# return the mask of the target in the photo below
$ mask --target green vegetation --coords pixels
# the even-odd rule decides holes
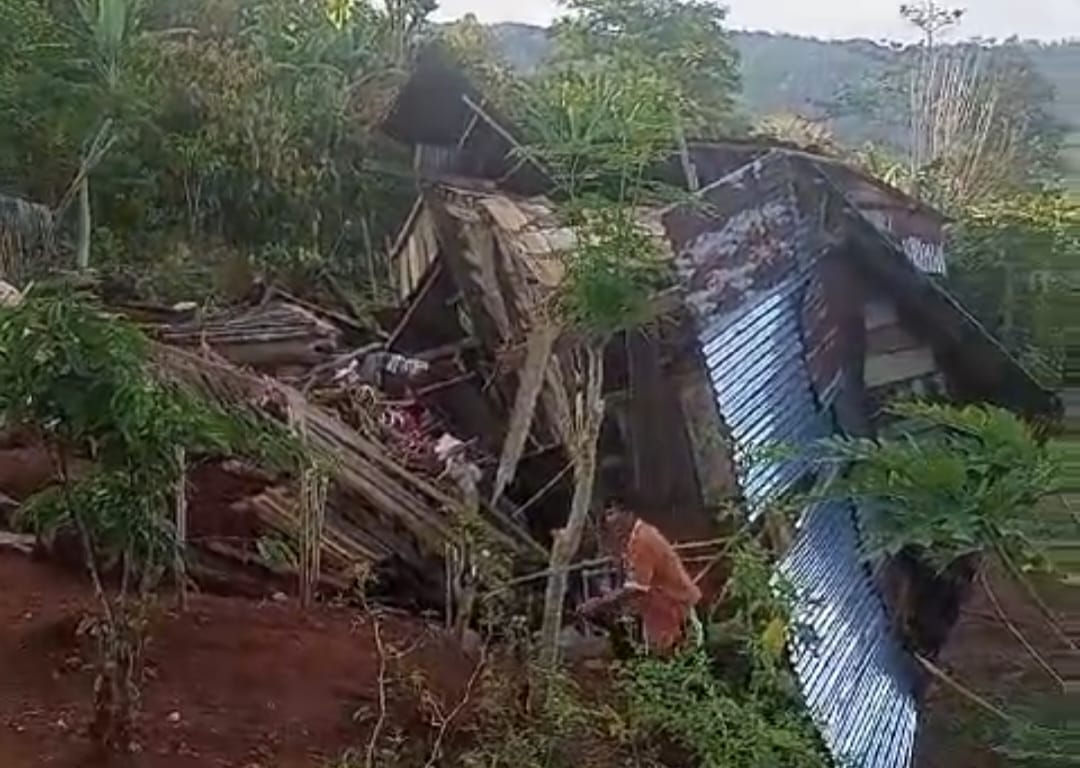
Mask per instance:
[[[624,664],[603,707],[557,668],[567,578],[591,507],[604,405],[604,346],[620,331],[649,321],[651,301],[669,277],[636,207],[677,193],[654,184],[646,172],[686,139],[754,132],[847,159],[946,208],[954,217],[950,284],[982,320],[1051,387],[1065,381],[1070,276],[1080,262],[1080,219],[1075,201],[1053,191],[1059,171],[1068,169],[1080,116],[1077,45],[940,45],[923,19],[924,45],[900,49],[726,32],[722,7],[703,0],[569,0],[550,41],[520,26],[488,30],[471,18],[437,30],[431,0],[297,2],[293,0],[0,0],[0,183],[55,208],[60,218],[59,249],[48,261],[4,261],[4,276],[22,284],[63,266],[96,270],[113,293],[166,301],[199,297],[211,302],[248,294],[259,277],[338,304],[360,318],[381,301],[389,281],[386,248],[416,194],[409,159],[377,132],[421,47],[437,38],[520,129],[521,151],[552,176],[557,213],[577,234],[563,285],[537,318],[579,340],[559,393],[576,488],[568,523],[555,537],[539,649],[528,643],[518,659],[538,655],[544,676],[515,685],[484,657],[477,676],[478,730],[462,766],[606,765],[592,751],[606,750],[613,765],[652,766],[666,747],[707,767],[827,766],[828,762],[786,669],[784,642],[794,631],[789,590],[774,581],[771,558],[752,544],[731,551],[732,579],[709,624],[710,648],[669,659],[639,658]],[[21,510],[23,523],[45,536],[72,534],[80,540],[101,607],[96,736],[108,746],[128,748],[151,592],[169,573],[184,579],[171,512],[185,454],[243,454],[295,469],[308,463],[283,431],[228,414],[156,374],[146,340],[129,326],[67,296],[33,290],[25,303],[0,315],[0,410],[8,424],[34,428],[54,451],[62,483]],[[879,510],[866,545],[870,556],[912,551],[940,570],[972,553],[997,552],[1019,575],[1051,534],[1040,517],[1055,463],[1014,417],[989,407],[955,407],[900,405],[901,433],[876,441],[836,440],[823,444],[820,460],[853,466],[836,492],[871,499]],[[487,557],[481,580],[504,581],[512,570],[484,541],[465,535]],[[268,561],[304,559],[268,537],[257,545]],[[482,629],[523,624],[492,602]],[[445,719],[427,764],[442,758]]]
[[[1059,193],[1032,193],[1000,198],[965,210],[951,230],[949,283],[963,302],[1045,385],[1055,389],[1065,384],[1068,332],[1080,323],[1080,311],[1071,297],[1075,295],[1075,271],[1080,263],[1080,204]]]
[[[1056,573],[1060,573],[1067,583],[1080,587],[1080,437],[1073,431],[1053,440],[1049,447],[1050,453],[1060,470],[1061,483],[1058,491],[1044,499],[1038,508],[1037,527],[1032,536],[1044,551]]]
[[[559,383],[552,394],[562,402],[560,430],[566,435],[574,473],[574,494],[566,525],[554,536],[539,650],[541,667],[553,673],[558,665],[558,640],[567,586],[567,570],[578,551],[592,504],[597,467],[597,445],[604,419],[604,350],[615,333],[647,320],[647,303],[664,278],[656,244],[637,219],[636,206],[645,199],[647,171],[669,152],[677,134],[681,107],[676,86],[667,70],[652,75],[644,64],[644,50],[619,49],[618,55],[606,56],[584,71],[560,66],[540,73],[526,86],[520,110],[527,142],[523,150],[549,172],[558,186],[553,193],[565,222],[577,228],[575,249],[567,256],[565,276],[555,298],[557,305],[546,320],[557,328],[569,328],[585,337],[573,356],[574,371],[566,389]],[[561,34],[576,39],[581,30],[565,24]]]
[[[53,453],[60,484],[33,497],[19,511],[20,522],[46,538],[68,531],[78,539],[102,614],[92,633],[98,642],[99,667],[95,690],[93,735],[106,747],[127,750],[132,736],[132,718],[137,702],[147,611],[152,592],[171,565],[175,580],[184,578],[172,511],[177,487],[185,472],[180,447],[196,453],[287,458],[289,442],[266,427],[243,422],[154,374],[146,341],[137,331],[84,305],[68,293],[33,292],[17,308],[0,311],[0,411],[5,425],[36,431]],[[116,576],[116,588],[106,587],[106,576]],[[89,462],[89,468],[78,472],[77,464]]]
[[[467,733],[454,733],[446,743],[460,744],[452,763],[470,768],[560,768],[586,764],[592,768],[661,768],[666,765],[698,765],[713,768],[769,768],[779,766],[822,768],[831,764],[811,722],[802,715],[798,695],[785,664],[783,636],[791,620],[790,589],[775,589],[772,564],[762,547],[746,539],[731,549],[733,568],[725,602],[716,608],[715,624],[707,633],[708,649],[689,650],[666,659],[638,655],[619,664],[614,679],[603,678],[588,686],[563,673],[521,665],[519,660],[533,655],[525,619],[504,617],[502,644],[480,659],[469,694],[476,713]],[[402,681],[422,700],[432,697],[422,680]],[[407,761],[402,750],[374,764],[401,765]],[[335,765],[363,765],[359,752]]]
[[[827,41],[758,32],[731,32],[727,38],[737,55],[742,88],[735,104],[751,122],[773,115],[796,115],[817,123],[825,121],[838,141],[854,149],[870,143],[885,148],[898,155],[910,136],[901,114],[908,97],[899,102],[866,99],[868,88],[895,79],[902,53],[895,48],[867,40]],[[1009,42],[1005,49],[1011,61],[1030,69],[1027,81],[1040,86],[1031,94],[1033,107],[1065,128],[1063,178],[1072,189],[1080,188],[1080,102],[1077,97],[1080,92],[1080,44],[1073,42],[1053,43]],[[519,24],[501,24],[492,29],[501,51],[520,72],[534,72],[553,54],[546,30]]]
[[[723,602],[715,606],[707,637],[708,651],[691,651],[670,660],[641,658],[627,664],[621,677],[621,689],[627,698],[631,721],[688,749],[700,766],[762,768],[769,766],[827,766],[832,765],[809,719],[804,715],[794,680],[786,666],[785,645],[788,633],[802,631],[793,622],[791,610],[793,590],[777,576],[765,549],[748,539],[731,548],[731,573]]]
[[[1068,558],[1070,543],[1075,544],[1080,521],[1054,505],[1069,480],[1061,470],[1070,463],[1068,442],[1046,445],[1036,441],[1026,425],[1010,413],[987,406],[956,407],[911,402],[892,407],[898,419],[887,436],[877,440],[834,439],[823,442],[819,461],[847,466],[848,472],[829,493],[862,500],[867,506],[865,552],[868,559],[907,552],[942,573],[966,557],[976,566],[975,583],[988,595],[1002,623],[1030,657],[1059,686],[1049,692],[1030,690],[1026,683],[977,681],[992,688],[997,695],[973,691],[923,660],[953,692],[962,692],[971,709],[957,719],[965,726],[952,735],[960,744],[971,738],[1009,760],[1009,764],[1051,766],[1074,764],[1078,732],[1065,681],[1053,661],[1061,655],[1046,657],[1027,635],[1034,628],[1022,625],[1005,613],[988,576],[997,562],[1020,585],[1053,634],[1053,648],[1076,650],[1057,616],[1036,588],[1058,577],[1068,580],[1076,567]]]
[[[738,59],[723,23],[726,15],[723,6],[701,0],[569,0],[566,5],[569,14],[557,22],[554,28],[555,50],[549,66],[581,70],[599,68],[612,71],[630,68],[657,75],[671,84],[670,94],[678,101],[678,114],[686,131],[699,135],[719,134],[734,128],[734,105],[739,86]]]
[[[0,108],[7,117],[0,129],[0,179],[26,196],[55,205],[71,199],[81,174],[89,173],[89,209],[93,215],[93,265],[127,291],[170,299],[243,290],[255,270],[327,294],[344,291],[354,300],[366,299],[386,274],[375,248],[391,235],[408,200],[409,186],[401,176],[368,170],[377,161],[393,166],[394,153],[377,138],[373,129],[405,76],[430,9],[422,3],[403,3],[392,13],[361,2],[342,16],[321,5],[276,0],[210,4],[101,0],[86,7],[26,0],[2,0],[0,13],[26,22],[5,30],[19,56],[0,55]],[[93,157],[88,149],[97,137],[100,151]]]
[[[1034,506],[1056,488],[1056,468],[1045,447],[1037,442],[1027,425],[1010,412],[988,406],[958,407],[911,402],[893,405],[890,412],[903,420],[895,428],[896,435],[876,439],[831,438],[820,443],[818,461],[830,464],[851,464],[851,473],[830,492],[872,503],[874,512],[867,529],[864,544],[868,559],[909,550],[941,572],[968,554],[997,553],[1013,571],[1042,561],[1042,554],[1031,545],[1030,536],[1035,524]]]

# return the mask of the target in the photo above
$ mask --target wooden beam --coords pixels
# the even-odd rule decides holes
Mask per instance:
[[[437,347],[408,355],[413,358],[429,362],[453,356],[462,352],[479,348],[479,342],[475,339],[470,338]]]
[[[683,310],[685,306],[681,289],[673,288],[661,292],[650,301],[637,327],[644,326],[668,316],[675,314]],[[496,361],[500,368],[516,370],[524,364],[527,352],[527,345],[523,343],[504,348],[496,353]],[[585,335],[579,331],[565,330],[555,342],[555,353],[563,353],[587,341]]]
[[[442,273],[442,262],[435,262],[424,279],[421,286],[416,294],[412,299],[406,311],[390,335],[386,343],[387,348],[392,348],[406,329],[420,306]]]
[[[928,346],[898,352],[868,357],[865,362],[864,377],[866,386],[871,389],[913,379],[936,372],[937,367],[933,352]]]

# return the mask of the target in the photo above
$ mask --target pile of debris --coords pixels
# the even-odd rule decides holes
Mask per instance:
[[[474,462],[484,461],[474,446],[449,434],[443,420],[424,405],[423,388],[440,386],[438,369],[427,361],[388,352],[384,345],[314,306],[274,294],[254,305],[204,313],[189,304],[175,307],[127,306],[112,307],[141,325],[154,342],[154,362],[162,374],[198,391],[230,409],[290,425],[328,477],[318,585],[323,592],[343,593],[362,585],[382,592],[409,606],[442,610],[447,600],[447,562],[459,562],[466,542],[481,534],[487,545],[507,553],[524,566],[541,559],[545,553],[504,508],[481,503],[474,487],[480,476]],[[201,589],[256,595],[295,591],[299,573],[302,520],[298,477],[276,475],[227,457],[202,457],[189,469],[187,542],[191,556],[189,574]],[[10,508],[55,480],[47,450],[12,435],[0,448],[0,466],[21,468],[0,477],[0,492]]]

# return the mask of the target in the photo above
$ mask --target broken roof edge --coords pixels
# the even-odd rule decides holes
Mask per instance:
[[[889,278],[883,281],[899,303],[911,305],[905,298],[922,293],[938,303],[955,321],[960,337],[951,340],[959,349],[973,339],[982,342],[1002,364],[1007,374],[996,388],[1000,404],[1014,407],[1023,412],[1057,421],[1063,413],[1062,403],[1055,393],[1042,385],[1026,367],[944,286],[912,265],[900,244],[866,217],[835,180],[823,170],[817,169],[816,174],[843,202],[846,210],[856,221],[863,236],[880,244],[890,253],[891,264],[872,258],[862,260],[863,264],[880,276]],[[898,281],[909,291],[897,290]],[[1007,391],[1015,388],[1016,396],[1010,396]]]
[[[906,207],[937,218],[944,224],[952,220],[948,215],[931,204],[907,192],[840,158],[811,151],[794,144],[777,140],[744,139],[731,137],[705,140],[689,140],[687,144],[689,150],[700,149],[741,150],[748,152],[759,152],[763,155],[775,152],[780,152],[794,159],[808,161],[824,168],[851,175],[874,186],[883,192],[905,203]]]
[[[913,305],[911,297],[922,293],[934,300],[950,318],[955,338],[950,339],[954,348],[977,340],[999,360],[1004,373],[996,397],[1004,402],[1010,402],[1021,410],[1056,419],[1061,412],[1060,403],[1051,391],[1046,388],[942,285],[913,266],[899,243],[869,220],[832,176],[818,165],[816,156],[775,149],[751,160],[725,176],[699,190],[696,196],[700,197],[716,186],[729,183],[771,157],[783,160],[793,174],[802,170],[821,180],[843,203],[845,209],[859,224],[864,236],[872,239],[892,253],[896,264],[890,265],[873,258],[864,260],[868,267],[880,275],[887,275],[895,279],[885,281],[903,304]],[[522,225],[513,227],[501,222],[484,206],[484,218],[488,225],[499,229],[510,237],[530,234],[542,237],[551,230],[549,217],[555,217],[555,205],[545,196],[523,196],[499,190],[483,180],[462,179],[427,185],[423,197],[434,195],[441,201],[458,196],[508,203],[518,211]],[[686,203],[682,201],[667,206],[642,209],[642,222],[647,224],[646,216],[662,215]],[[550,249],[539,254],[553,256],[563,252],[545,239]],[[671,296],[669,291],[660,305],[670,314]],[[536,255],[526,248],[517,255],[527,260]],[[927,307],[924,303],[914,309],[925,316]],[[897,289],[897,281],[910,291],[905,302],[905,291]],[[670,239],[664,238],[667,249],[671,249]],[[522,212],[523,208],[533,209],[531,215]],[[537,218],[536,209],[542,209],[543,215]],[[558,229],[573,229],[560,225]],[[417,289],[410,298],[415,299]]]

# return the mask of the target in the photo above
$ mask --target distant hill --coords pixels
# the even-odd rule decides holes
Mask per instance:
[[[741,55],[743,86],[742,105],[751,116],[786,111],[815,115],[823,103],[832,99],[844,88],[884,70],[893,54],[890,48],[868,41],[824,41],[785,35],[740,32],[733,35],[734,42]],[[1080,191],[1080,42],[1057,44],[1023,44],[1033,64],[1055,88],[1055,114],[1070,130],[1066,151],[1071,185]],[[499,24],[492,27],[504,55],[517,68],[525,72],[534,70],[550,52],[551,44],[544,28],[521,24]],[[878,134],[882,129],[854,116],[838,118],[832,126],[837,135],[848,142],[881,141],[890,137]]]

